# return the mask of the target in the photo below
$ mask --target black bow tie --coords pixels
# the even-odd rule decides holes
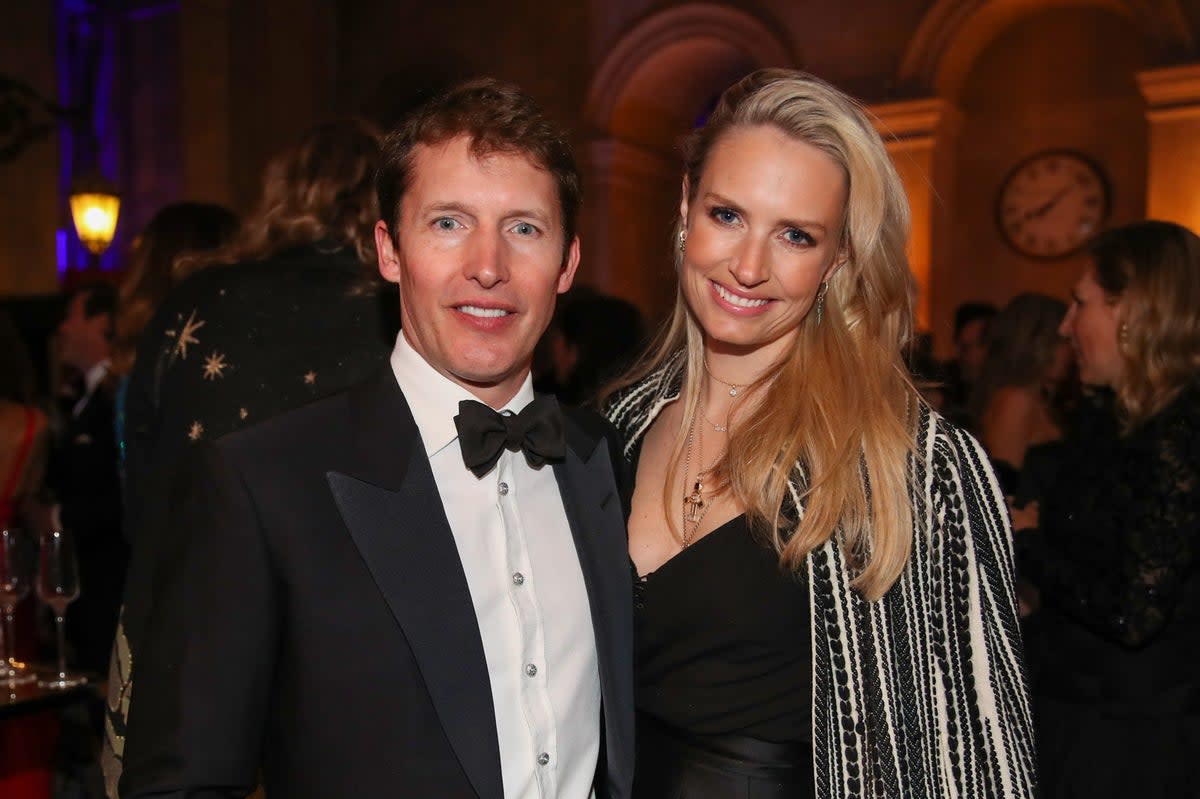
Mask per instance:
[[[481,477],[493,468],[505,448],[512,451],[523,450],[529,464],[536,468],[549,461],[561,460],[565,455],[565,441],[562,414],[556,400],[551,396],[539,395],[518,414],[502,414],[475,400],[462,400],[459,405],[459,413],[454,419],[465,464],[477,477]]]

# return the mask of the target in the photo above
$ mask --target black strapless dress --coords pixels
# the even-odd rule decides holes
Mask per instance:
[[[804,579],[782,571],[775,552],[754,539],[745,516],[726,523],[635,583],[635,644],[638,723],[634,799],[807,799],[814,796],[811,731],[811,649],[808,590]]]

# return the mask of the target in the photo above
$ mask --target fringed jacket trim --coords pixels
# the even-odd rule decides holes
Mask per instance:
[[[914,531],[912,552],[904,574],[880,600],[871,603],[850,587],[853,576],[836,536],[806,558],[812,620],[812,732],[816,794],[821,799],[848,797],[904,797],[935,798],[1032,797],[1037,783],[1031,712],[1018,622],[1010,522],[998,483],[978,442],[922,404],[916,430],[917,450],[909,465]],[[680,395],[684,359],[678,356],[661,369],[616,394],[605,411],[624,438],[627,459],[661,410]],[[797,511],[802,514],[803,472],[798,463],[790,487]]]

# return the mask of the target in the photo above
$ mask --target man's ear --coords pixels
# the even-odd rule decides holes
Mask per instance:
[[[400,278],[400,268],[399,259],[396,248],[386,222],[378,220],[374,229],[374,235],[377,254],[378,268],[381,277],[388,282],[398,283]]]
[[[580,237],[575,236],[568,248],[558,280],[557,287],[557,293],[562,294],[570,289],[580,262]]]

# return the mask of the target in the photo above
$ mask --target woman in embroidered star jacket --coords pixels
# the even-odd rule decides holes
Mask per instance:
[[[637,796],[715,799],[750,794],[763,797],[924,796],[1030,796],[1036,779],[1030,714],[1017,627],[1009,522],[998,486],[978,443],[923,404],[903,365],[902,346],[911,332],[911,280],[904,252],[909,216],[903,190],[879,136],[856,101],[811,75],[787,70],[762,70],[728,88],[708,122],[688,142],[675,244],[679,287],[673,317],[644,361],[607,397],[607,413],[626,440],[626,456],[636,477],[629,527],[631,560],[638,573],[635,634],[639,718]]]

